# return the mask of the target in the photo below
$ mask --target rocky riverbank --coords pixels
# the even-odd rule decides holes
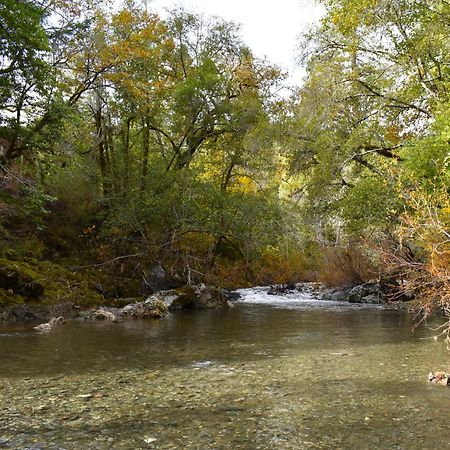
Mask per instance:
[[[112,297],[104,286],[108,286],[109,279],[101,277],[101,271],[84,271],[74,272],[50,262],[39,262],[33,259],[23,260],[2,258],[0,264],[0,322],[10,322],[37,321],[49,323],[49,319],[61,317],[67,319],[80,317],[86,320],[107,320],[115,322],[134,319],[157,319],[167,316],[169,312],[189,309],[228,308],[240,297],[238,293],[207,285],[184,286],[173,289],[164,288],[171,285],[164,275],[158,273],[152,276],[154,287],[159,286],[159,290],[150,289],[150,294],[139,293],[138,289],[126,289],[122,292],[138,293],[137,295]],[[301,293],[318,300],[356,303],[383,304],[389,300],[390,288],[384,283],[377,280],[355,285],[337,288],[331,288],[319,283],[306,283],[270,286],[267,290],[267,295],[277,295]]]
[[[396,297],[392,294],[396,291],[395,286],[386,282],[377,280],[372,280],[367,282],[338,287],[329,287],[321,283],[305,283],[281,285],[271,286],[267,292],[270,295],[274,295],[295,294],[295,292],[306,294],[317,300],[344,302],[366,304],[375,304],[382,305],[392,302]],[[397,299],[403,302],[412,300],[412,298],[403,296]]]
[[[45,327],[37,331],[49,331],[58,322],[52,321],[56,318],[70,319],[79,318],[86,320],[106,320],[114,322],[137,319],[157,319],[165,317],[172,311],[195,309],[224,309],[232,307],[231,301],[237,298],[237,294],[217,287],[202,285],[196,286],[187,286],[177,289],[159,291],[146,298],[127,298],[115,300],[115,307],[107,304],[96,307],[82,308],[78,305],[69,302],[50,304],[21,303],[9,306],[0,311],[0,321],[7,322],[40,321],[48,320],[49,327]]]
[[[351,303],[382,304],[388,302],[389,288],[379,281],[371,281],[342,288],[330,288],[320,287],[318,293],[319,297],[324,300],[341,301],[347,301]]]

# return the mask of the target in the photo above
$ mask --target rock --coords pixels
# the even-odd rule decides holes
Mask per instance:
[[[195,286],[186,286],[182,288],[168,291],[160,291],[155,294],[155,297],[163,301],[170,311],[176,310],[197,309],[215,309],[228,308],[232,305],[228,300],[230,296],[237,300],[241,296],[238,294],[225,291],[217,287],[202,285]]]
[[[197,298],[196,293],[194,287],[190,286],[186,286],[179,289],[168,291],[169,297],[163,292],[158,292],[157,294],[158,296],[163,295],[166,299],[170,298],[170,303],[168,306],[169,310],[194,309]],[[171,298],[173,295],[175,298]]]
[[[240,294],[237,292],[223,289],[222,291],[225,296],[227,299],[227,300],[232,302],[237,301],[241,299],[241,294]]]
[[[295,290],[295,284],[291,283],[289,283],[285,285],[279,285],[271,286],[267,292],[268,295],[282,295],[288,293],[289,293]]]
[[[217,287],[209,286],[203,284],[196,287],[195,290],[196,297],[195,306],[197,308],[213,308],[217,309],[229,307],[228,300],[223,291],[223,290]]]
[[[62,317],[53,317],[49,322],[51,325],[52,326],[59,324],[65,323],[65,319]]]
[[[323,300],[343,302],[349,302],[349,293],[354,286],[345,286],[338,288],[324,288],[323,286],[319,288],[314,287],[311,292],[318,298]],[[316,294],[313,293],[316,292]]]
[[[188,286],[178,289],[166,291],[160,291],[143,301],[134,302],[127,304],[121,308],[117,307],[108,307],[104,306],[92,311],[82,312],[78,315],[85,320],[99,320],[117,322],[121,320],[140,319],[155,319],[166,317],[172,310],[195,309],[230,308],[232,305],[228,300],[229,297],[236,299],[240,297],[238,293],[228,293],[220,288],[203,285],[197,286]],[[48,331],[44,325],[39,331]],[[122,304],[125,299],[121,299]]]
[[[428,381],[432,383],[443,385],[449,385],[450,383],[450,374],[443,372],[430,372],[428,376]]]
[[[362,298],[362,302],[366,304],[380,304],[382,299],[381,298],[380,296],[372,294],[371,294]]]
[[[39,332],[50,332],[51,330],[51,325],[48,323],[44,323],[37,326],[33,327],[33,329]]]
[[[155,318],[161,318],[167,316],[169,312],[169,310],[165,303],[160,299],[154,296],[146,299],[143,304],[146,310],[150,317]]]
[[[150,273],[151,276],[156,279],[160,280],[164,280],[166,276],[166,272],[163,267],[159,264],[152,268],[152,269]]]
[[[168,308],[164,302],[155,296],[151,296],[144,301],[132,304],[126,305],[119,314],[121,318],[133,318],[137,319],[156,318],[160,318],[164,317],[168,315]]]
[[[104,320],[108,321],[117,322],[118,320],[118,314],[110,310],[114,309],[112,308],[107,309],[105,308],[100,308],[93,312],[93,319],[96,320]]]
[[[160,299],[154,296],[148,298],[144,301],[127,304],[123,308],[103,307],[89,313],[80,314],[86,320],[102,320],[116,322],[123,320],[136,319],[159,318],[167,316],[169,311],[167,305]]]
[[[348,293],[348,301],[352,303],[381,303],[383,290],[379,282],[368,282],[366,283],[360,284],[353,287]]]
[[[346,289],[337,290],[333,289],[328,289],[319,296],[322,300],[333,301],[341,301],[343,302],[348,301],[348,290]]]
[[[162,301],[163,301],[167,308],[170,310],[173,302],[178,298],[178,292],[174,290],[166,290],[164,291],[159,291],[154,295]]]
[[[380,282],[372,280],[372,281],[351,286],[345,286],[341,288],[325,288],[311,285],[311,294],[323,300],[334,301],[338,301],[354,303],[379,304],[383,302],[383,296],[386,292],[386,289]]]
[[[159,291],[164,291],[173,289],[178,288],[182,286],[179,281],[174,280],[174,279],[167,275],[167,271],[163,268],[161,264],[157,264],[151,269],[146,278],[142,287],[142,292],[146,293],[151,294],[155,293]]]
[[[88,393],[90,394],[83,394],[77,395],[78,398],[87,399],[89,399],[94,398],[94,394]]]
[[[51,331],[54,327],[65,322],[65,319],[62,317],[52,317],[49,322],[41,324],[37,326],[33,327],[33,329],[39,332],[47,332]]]
[[[41,317],[34,312],[30,310],[29,306],[25,304],[19,304],[8,307],[1,311],[0,316],[0,321],[9,322],[17,322],[32,321],[41,319],[45,319],[45,317]]]

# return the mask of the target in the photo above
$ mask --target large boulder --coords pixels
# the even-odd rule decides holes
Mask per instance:
[[[6,322],[10,323],[31,321],[43,318],[35,312],[31,310],[29,306],[25,304],[14,304],[16,305],[11,305],[5,308],[0,311],[0,322]]]
[[[145,300],[145,301],[127,305],[123,308],[120,314],[121,317],[126,318],[146,319],[151,318],[160,318],[164,317],[168,315],[168,308],[164,302],[155,296],[151,296]]]
[[[231,305],[229,305],[227,297],[222,289],[216,287],[204,285],[196,286],[195,293],[197,298],[196,305],[197,308],[211,308],[216,309],[227,308]]]
[[[88,315],[84,317],[86,318],[90,318],[95,320],[108,321],[116,322],[119,320],[120,310],[119,308],[107,308],[103,307],[93,311],[92,315]]]
[[[229,302],[235,302],[241,299],[241,294],[235,291],[228,290],[226,289],[221,290]]]
[[[196,299],[197,301],[196,293],[194,287],[190,286],[185,286],[185,287],[178,289],[167,291],[161,291],[156,294],[156,296],[161,297],[170,310],[194,309],[196,305]]]
[[[348,287],[320,289],[318,294],[315,295],[324,300],[334,301],[338,301],[354,303],[379,304],[383,302],[383,296],[386,291],[382,284],[377,281],[368,281],[370,282],[363,283]]]
[[[352,303],[382,303],[382,299],[383,291],[381,284],[377,282],[369,282],[354,286],[348,293],[348,301]]]
[[[98,320],[116,322],[124,320],[137,319],[161,318],[168,315],[168,308],[164,302],[158,298],[152,296],[144,301],[131,303],[122,308],[110,307],[101,307],[88,313],[83,313],[82,316],[85,320]]]
[[[149,294],[153,294],[157,292],[162,291],[176,289],[182,286],[182,284],[169,275],[165,269],[163,268],[161,264],[157,264],[149,270],[149,271],[146,275],[144,282],[142,286],[142,292]]]
[[[348,290],[347,288],[343,288],[341,289],[327,289],[319,293],[318,296],[320,299],[330,301],[341,301],[343,302],[348,301]]]
[[[186,286],[182,288],[168,291],[161,291],[154,295],[161,299],[170,310],[205,309],[217,309],[228,308],[231,306],[228,300],[226,292],[219,288],[202,284],[197,286]]]

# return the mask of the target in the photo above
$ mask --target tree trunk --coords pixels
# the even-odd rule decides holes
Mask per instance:
[[[123,132],[123,152],[124,162],[123,185],[123,194],[125,195],[128,191],[129,187],[130,171],[130,130],[132,119],[131,117],[128,117],[124,123]]]
[[[106,135],[104,127],[104,121],[103,117],[101,99],[100,95],[96,95],[96,105],[94,117],[98,142],[98,161],[100,170],[102,194],[105,199],[109,197],[111,192],[111,185],[109,161],[108,152],[108,148],[106,140]]]
[[[149,135],[150,131],[149,116],[147,111],[142,118],[142,162],[141,177],[140,196],[142,197],[145,191],[146,185],[146,180],[148,173],[148,168],[149,146]]]

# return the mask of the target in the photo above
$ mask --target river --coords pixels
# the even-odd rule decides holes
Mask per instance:
[[[413,320],[407,311],[316,301],[303,294],[279,297],[267,295],[264,290],[246,290],[242,301],[228,311],[196,311],[173,314],[163,320],[108,323],[69,322],[44,335],[34,332],[31,325],[1,325],[0,333],[0,448],[17,449],[200,449],[421,449],[450,448],[450,430],[448,426],[450,389],[426,383],[429,370],[449,370],[449,359],[445,344],[428,339],[433,333],[425,326],[412,333]]]

